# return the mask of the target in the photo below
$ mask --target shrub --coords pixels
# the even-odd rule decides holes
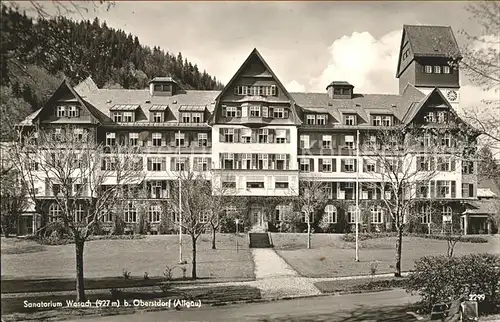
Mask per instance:
[[[125,269],[122,270],[122,275],[124,278],[125,279],[129,279],[131,274],[131,272]]]
[[[163,273],[166,278],[168,281],[172,280],[173,276],[173,270],[178,266],[171,266],[166,265],[164,273]]]
[[[373,232],[369,233],[359,233],[359,240],[361,241],[378,238],[393,237],[397,236],[397,232],[382,232],[378,233]],[[444,235],[430,234],[432,235],[427,234],[407,233],[403,233],[404,236],[425,238],[428,239],[444,240],[448,240],[449,236]],[[456,236],[455,238],[460,238],[460,242],[473,243],[486,243],[489,241],[483,237],[477,236],[459,236],[461,237]],[[347,233],[343,235],[342,239],[347,242],[355,242],[355,233]]]
[[[491,254],[471,254],[458,257],[436,256],[431,256],[423,257],[415,261],[415,271],[409,276],[406,288],[408,292],[417,292],[422,298],[421,305],[424,310],[429,311],[433,304],[445,302],[458,299],[463,296],[468,297],[469,294],[485,294],[485,300],[479,303],[479,312],[494,312],[500,301],[499,292],[500,272],[500,256]]]

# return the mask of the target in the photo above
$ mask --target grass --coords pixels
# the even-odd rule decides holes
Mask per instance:
[[[355,250],[354,243],[342,241],[342,234],[312,234],[312,249],[306,249],[307,234],[285,234],[273,233],[272,237],[277,253],[290,265],[303,276],[312,277],[330,277],[364,275],[369,275],[371,263],[378,261],[377,274],[394,272],[396,237],[390,237],[371,239],[360,242],[359,262],[354,262]],[[431,255],[446,255],[447,247],[446,241],[413,237],[403,237],[402,271],[412,270],[414,261],[421,257]],[[487,239],[489,243],[458,243],[455,247],[455,255],[484,252],[500,254],[500,236],[494,236],[482,236]]]
[[[121,277],[123,268],[130,271],[132,277],[142,277],[147,271],[150,278],[162,277],[166,265],[171,266],[178,265],[179,259],[178,235],[147,236],[143,239],[121,240],[96,240],[87,242],[84,249],[85,278],[96,279],[110,277]],[[10,279],[74,279],[75,273],[75,252],[74,245],[42,246],[33,241],[2,238],[1,249],[1,269],[2,281]],[[197,269],[198,277],[216,279],[254,279],[254,264],[248,246],[248,242],[245,235],[237,237],[232,234],[218,234],[217,239],[217,250],[211,250],[211,238],[207,235],[200,236],[197,247]],[[187,277],[191,277],[191,244],[189,236],[183,236],[183,259],[189,263],[182,266],[187,267]],[[182,269],[176,268],[173,273],[173,278],[182,278]],[[236,252],[236,239],[239,243],[239,251]]]

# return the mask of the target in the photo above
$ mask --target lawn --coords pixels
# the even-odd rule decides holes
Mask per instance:
[[[179,257],[178,235],[147,236],[143,239],[121,240],[96,240],[87,242],[84,249],[85,278],[97,278],[121,276],[124,269],[131,272],[131,277],[142,277],[146,271],[150,277],[162,276],[166,265],[172,266],[177,265]],[[74,278],[75,272],[75,252],[74,245],[46,246],[39,246],[35,241],[2,238],[1,249],[1,273],[2,279]],[[217,236],[217,250],[211,250],[211,238],[207,235],[200,236],[197,247],[197,272],[199,277],[219,279],[243,278],[254,279],[254,264],[248,246],[248,241],[245,234],[237,237],[233,234],[221,234]],[[183,236],[183,259],[189,262],[183,266],[187,268],[187,277],[191,276],[191,244],[189,236]],[[182,277],[181,269],[175,269],[173,273],[174,278]],[[239,252],[236,251],[236,239],[239,243]]]
[[[377,274],[394,272],[395,254],[395,237],[372,239],[360,242],[359,258],[360,262],[354,262],[355,250],[355,243],[343,242],[341,234],[312,234],[312,249],[306,249],[307,234],[287,234],[273,233],[272,237],[277,253],[290,265],[302,275],[309,277],[329,277],[363,275],[370,275],[370,267],[373,262],[378,261]],[[444,241],[414,237],[403,237],[402,270],[407,271],[412,269],[414,261],[422,256],[446,254],[448,242]],[[482,236],[487,239],[489,243],[458,243],[455,247],[455,255],[483,252],[500,254],[500,236]]]

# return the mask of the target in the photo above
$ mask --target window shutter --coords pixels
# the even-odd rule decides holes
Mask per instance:
[[[286,143],[290,143],[290,131],[288,128],[286,131]]]
[[[270,143],[274,143],[275,141],[275,131],[276,133],[275,129],[269,129],[269,133],[268,142]]]
[[[162,158],[161,161],[161,171],[166,171],[166,158]]]
[[[147,167],[148,171],[151,171],[152,169],[152,160],[151,158],[147,158]]]
[[[469,197],[474,197],[474,184],[469,184]]]
[[[286,160],[285,169],[288,170],[289,168],[289,162],[290,158],[288,154],[287,154],[285,158]]]
[[[207,160],[207,169],[210,170],[211,170],[211,164],[212,166],[211,162],[212,162],[210,157],[208,157]]]
[[[456,162],[453,158],[451,161],[451,171],[455,171],[456,169]]]
[[[167,134],[166,133],[162,133],[162,137],[161,146],[166,146],[167,136]]]
[[[185,132],[184,137],[184,147],[188,147],[190,143],[190,142],[192,139],[192,133],[190,132]]]
[[[451,181],[451,198],[455,198],[456,196],[456,181]]]
[[[336,167],[337,169],[336,159],[332,159],[332,172],[336,172],[337,171]]]
[[[240,129],[234,129],[234,142],[238,143],[239,141],[240,143]]]
[[[241,107],[237,107],[236,113],[236,117],[241,118],[242,114]]]
[[[284,118],[288,119],[289,117],[289,113],[288,109],[285,108],[284,111]]]
[[[219,142],[225,142],[224,137],[224,130],[225,129],[221,128],[219,130]]]
[[[355,159],[354,166],[354,171],[357,172],[358,165],[358,161],[359,160]]]
[[[340,172],[345,172],[345,161],[343,158],[341,161],[341,167]]]
[[[168,133],[170,145],[171,147],[175,147],[176,145],[175,138],[175,134],[174,132],[170,132]]]
[[[251,136],[251,141],[252,143],[256,143],[257,141],[257,133],[255,129],[252,129]]]
[[[367,160],[364,160],[363,158],[363,172],[367,172]]]
[[[224,104],[222,107],[221,114],[222,112],[222,117],[226,117],[227,116],[226,111],[226,107]]]
[[[323,168],[322,170],[322,161],[323,161],[322,159],[318,159],[318,172],[322,172]]]
[[[194,162],[193,166],[193,170],[195,171],[199,171],[200,170],[199,167],[199,163],[198,163],[200,158],[196,157],[194,157],[193,162]]]
[[[434,157],[430,157],[430,166],[429,171],[433,171],[436,170],[435,159]]]
[[[269,116],[270,118],[274,117],[274,109],[273,107],[269,107],[268,110]]]
[[[314,160],[312,157],[310,160],[310,171],[313,172],[314,172]]]
[[[268,107],[266,106],[262,106],[262,117],[266,118],[269,117],[268,114]]]

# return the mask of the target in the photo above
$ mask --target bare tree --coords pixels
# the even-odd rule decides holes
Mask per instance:
[[[418,214],[415,210],[420,203],[421,198],[433,197],[430,192],[429,183],[437,174],[440,167],[440,158],[436,156],[436,150],[432,144],[426,144],[425,150],[421,150],[419,132],[399,126],[377,131],[375,135],[377,141],[364,144],[362,148],[367,162],[371,161],[378,171],[367,171],[376,182],[367,184],[378,190],[385,208],[389,214],[397,234],[395,261],[395,276],[401,276],[402,241],[404,229],[412,216]]]
[[[211,217],[215,215],[210,206],[213,204],[212,199],[212,184],[206,177],[189,170],[179,171],[179,176],[178,180],[173,182],[171,198],[163,203],[163,209],[170,213],[174,216],[168,216],[166,217],[190,236],[192,244],[192,278],[197,279],[197,244],[199,236],[206,231],[207,227],[210,225]],[[182,221],[178,219],[182,215]],[[179,191],[180,184],[180,194],[175,192]]]
[[[52,203],[52,210],[42,224],[46,226],[53,222],[59,223],[69,233],[75,244],[76,258],[76,281],[77,301],[85,301],[84,276],[84,263],[83,254],[85,242],[95,231],[104,214],[115,206],[123,187],[130,184],[135,184],[143,180],[142,163],[138,148],[119,145],[105,148],[102,144],[96,142],[95,130],[84,130],[68,126],[60,132],[51,131],[47,129],[38,129],[21,137],[15,146],[12,156],[17,170],[23,174],[21,178],[28,191],[31,198],[38,207],[37,211],[43,214],[47,212],[42,206],[42,201],[48,201]],[[45,195],[36,192],[45,184]]]
[[[296,209],[304,215],[307,226],[307,248],[311,249],[311,226],[314,214],[324,207],[328,200],[328,196],[325,189],[325,184],[318,178],[311,176],[311,177],[299,183],[299,192],[297,196],[292,199]]]

